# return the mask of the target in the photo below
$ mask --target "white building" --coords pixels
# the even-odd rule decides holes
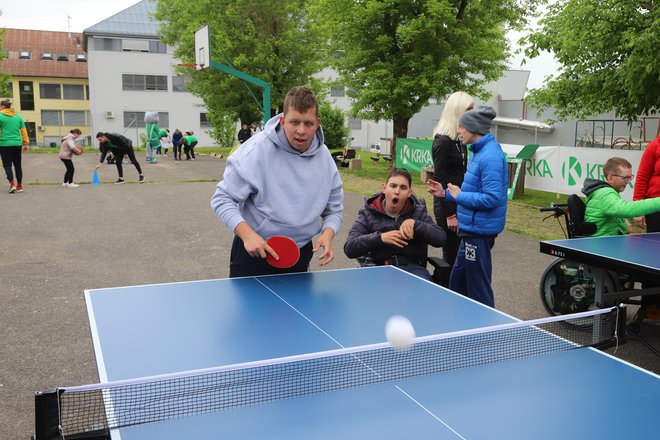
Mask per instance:
[[[121,133],[133,140],[135,145],[139,145],[139,133],[144,133],[145,124],[143,120],[145,111],[158,111],[160,118],[159,126],[173,131],[177,128],[183,131],[193,130],[201,147],[215,144],[207,132],[210,128],[202,99],[186,91],[183,77],[175,76],[173,66],[180,62],[173,58],[173,49],[159,40],[159,24],[150,17],[156,10],[156,2],[144,0],[90,27],[83,32],[84,46],[88,55],[88,69],[92,134],[101,131]]]

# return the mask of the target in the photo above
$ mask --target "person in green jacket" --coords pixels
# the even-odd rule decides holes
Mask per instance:
[[[192,160],[195,160],[195,156],[194,149],[198,142],[196,137],[194,136],[192,131],[185,133],[181,141],[184,148],[184,151],[186,155],[186,160],[190,160],[192,154]]]
[[[632,165],[626,159],[619,157],[613,157],[606,162],[603,168],[603,173],[605,177],[605,181],[589,178],[585,179],[582,191],[587,197],[586,204],[585,221],[595,223],[597,228],[595,236],[625,235],[631,231],[631,226],[628,219],[649,214],[660,210],[660,197],[630,202],[623,199],[620,194],[634,177],[632,173]]]
[[[146,160],[150,163],[157,163],[156,158],[156,154],[157,150],[160,146],[160,134],[161,130],[159,126],[158,127],[159,117],[158,112],[145,112],[145,116],[144,120],[146,124]]]
[[[23,192],[22,181],[22,177],[21,152],[29,152],[29,140],[25,124],[20,114],[11,108],[12,103],[10,99],[5,99],[0,102],[0,155],[5,173],[10,186],[9,193]],[[16,183],[14,180],[14,170],[15,171]]]

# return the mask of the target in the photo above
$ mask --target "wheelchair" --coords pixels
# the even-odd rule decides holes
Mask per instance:
[[[541,301],[546,311],[551,315],[561,315],[586,311],[604,307],[609,305],[595,303],[595,275],[596,269],[590,265],[562,258],[557,258],[544,271],[540,281],[539,292]],[[591,236],[597,231],[594,223],[584,221],[586,206],[578,195],[573,194],[568,197],[567,203],[558,204],[554,203],[549,207],[540,208],[540,212],[551,212],[551,216],[544,218],[556,218],[560,223],[563,216],[565,227],[561,225],[565,235],[568,239]],[[629,277],[606,270],[603,285],[606,293],[615,292],[630,288],[635,284]]]

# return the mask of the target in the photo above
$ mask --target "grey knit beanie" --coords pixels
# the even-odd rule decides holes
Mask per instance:
[[[465,128],[469,132],[482,135],[489,134],[492,122],[492,120],[497,116],[495,110],[490,106],[486,106],[482,105],[466,112],[460,117],[459,124]]]

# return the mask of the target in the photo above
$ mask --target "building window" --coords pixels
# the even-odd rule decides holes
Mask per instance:
[[[85,86],[86,96],[86,98],[84,99],[89,100],[90,98],[90,93],[89,86],[87,83]]]
[[[61,89],[60,84],[56,84],[40,83],[40,95],[41,99],[61,99]]]
[[[146,75],[124,74],[122,76],[122,86],[124,91],[167,91],[167,76],[159,75]]]
[[[70,111],[64,110],[64,125],[78,127],[85,126],[85,111]]]
[[[19,81],[19,88],[20,104],[21,110],[35,110],[34,101],[34,97],[33,82],[29,81]]]
[[[168,91],[167,84],[167,76],[159,75],[145,75],[146,90],[153,91]]]
[[[174,76],[172,76],[172,88],[173,92],[187,92],[187,90],[185,86],[185,82],[184,77]]]
[[[200,127],[203,128],[210,128],[211,126],[211,122],[207,117],[207,113],[200,113]]]
[[[149,52],[154,53],[167,53],[167,46],[165,43],[158,41],[150,40],[149,43]]]
[[[19,59],[31,59],[31,52],[27,51],[20,51],[19,54]]]
[[[146,124],[144,121],[145,112],[124,112],[123,115],[124,128],[130,127],[135,128],[136,124],[138,128],[145,128]],[[161,129],[168,128],[169,126],[169,112],[159,112],[159,120],[158,124]]]
[[[57,110],[41,110],[41,118],[42,122],[41,125],[46,126],[61,126],[62,124],[61,115],[61,111]]]
[[[67,54],[59,53],[58,56],[57,60],[60,61],[68,61],[69,59],[68,55]]]
[[[86,54],[76,54],[75,61],[80,62],[85,62],[87,61]]]
[[[121,51],[121,39],[105,38],[94,38],[94,47],[96,50],[115,51]]]
[[[8,82],[6,86],[6,90],[4,94],[4,96],[9,98],[13,98],[13,87],[12,82]]]
[[[362,121],[360,118],[348,118],[348,122],[352,130],[359,130],[361,129]]]
[[[345,89],[343,86],[339,86],[337,87],[331,87],[330,90],[330,96],[337,97],[341,97],[345,96]]]
[[[83,85],[69,84],[63,84],[63,98],[65,99],[80,100],[84,100],[85,98]]]
[[[41,56],[41,59],[44,60],[53,60],[53,58],[52,53],[48,52],[43,52]]]

